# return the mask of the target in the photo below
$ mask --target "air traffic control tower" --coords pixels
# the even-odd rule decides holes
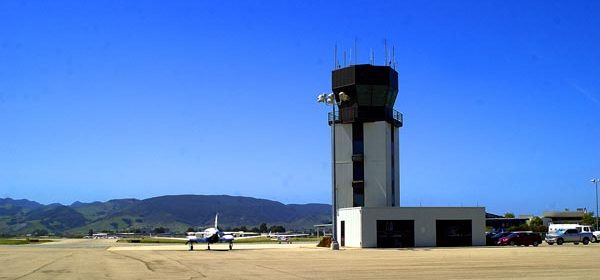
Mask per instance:
[[[402,125],[402,115],[393,109],[398,91],[398,73],[392,68],[388,66],[378,66],[363,64],[337,69],[332,72],[332,90],[336,98],[340,98],[341,91],[347,95],[346,101],[336,100],[339,105],[339,113],[335,119],[335,137],[337,201],[337,208],[358,207],[390,207],[399,206],[399,130]]]
[[[403,115],[393,109],[398,92],[398,73],[390,66],[379,66],[368,64],[360,64],[332,70],[332,90],[339,109],[335,114],[329,113],[329,124],[334,125],[335,169],[334,169],[337,224],[337,240],[342,247],[400,247],[485,245],[485,207],[400,207],[400,190],[399,131],[403,124]]]

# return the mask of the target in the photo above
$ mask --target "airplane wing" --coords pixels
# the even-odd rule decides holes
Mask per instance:
[[[310,234],[273,234],[270,236],[279,237],[296,237],[307,236]]]
[[[185,237],[152,237],[153,239],[166,240],[171,240],[182,241],[182,243],[194,242],[195,243],[205,243],[207,242],[205,238],[199,238],[195,236],[189,236]]]
[[[149,238],[152,240],[156,240],[157,243],[160,243],[162,239],[164,242],[173,241],[181,241],[182,244],[187,242],[191,240],[189,238],[181,237],[159,237],[153,236]],[[171,243],[179,243],[177,242],[168,242]]]
[[[246,239],[259,238],[263,236],[253,236],[239,237],[235,237],[231,235],[222,235],[224,236],[220,236],[218,240],[219,243],[228,243],[235,242],[235,240],[241,240]],[[203,239],[200,239],[196,240],[193,241],[200,243],[207,242]]]
[[[152,239],[156,239],[171,240],[176,240],[187,241],[190,239],[183,237],[152,237]]]
[[[230,235],[222,235],[224,236],[220,236],[218,242],[221,243],[226,243],[230,242],[229,243],[233,242],[236,238],[234,236]]]
[[[256,235],[258,236],[248,236],[240,237],[236,237],[235,240],[241,240],[246,239],[261,238],[266,236]]]
[[[232,235],[237,238],[249,236],[261,236],[261,234],[256,232],[251,232],[233,231],[225,231],[224,234],[228,235]]]

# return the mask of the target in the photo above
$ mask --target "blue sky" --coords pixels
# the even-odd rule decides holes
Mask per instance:
[[[488,211],[541,214],[544,210],[584,207],[595,208],[594,189],[589,179],[600,176],[600,35],[600,4],[596,1],[247,1],[2,1],[0,5],[0,197],[26,198],[44,203],[104,200],[129,197],[141,198],[169,194],[223,194],[253,196],[291,203],[330,202],[330,137],[326,119],[327,108],[315,102],[316,94],[329,90],[334,45],[349,51],[357,37],[359,62],[368,63],[369,50],[374,48],[376,63],[382,64],[384,39],[395,48],[401,87],[395,108],[404,113],[405,125],[401,131],[401,204],[407,206],[486,206]]]

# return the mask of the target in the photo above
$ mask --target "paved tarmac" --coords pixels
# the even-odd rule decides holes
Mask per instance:
[[[137,245],[117,243],[113,240],[82,240],[65,240],[45,244],[0,246],[0,279],[187,279],[401,279],[596,279],[600,279],[600,244],[582,245],[566,244],[562,246],[516,247],[419,248],[411,249],[348,249],[337,251],[317,248],[312,244],[235,244],[233,251],[228,251],[226,244],[213,245],[211,251],[199,250],[191,252],[183,245]]]

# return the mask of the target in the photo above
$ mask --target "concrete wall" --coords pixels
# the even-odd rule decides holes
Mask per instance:
[[[362,247],[362,232],[363,232],[361,220],[362,220],[362,213],[361,208],[357,207],[358,208],[348,208],[340,209],[337,223],[338,225],[338,229],[337,240],[341,245],[341,222],[345,220],[345,247]]]
[[[337,209],[349,207],[353,207],[353,192],[352,185],[353,175],[352,152],[352,124],[335,124],[336,142],[336,179],[337,201]]]
[[[393,133],[396,143],[392,144],[392,125],[384,121],[363,123],[364,159],[364,175],[365,207],[384,207],[399,206],[399,199],[400,193],[399,184],[400,180],[399,167],[399,152],[398,143],[399,129],[395,128]],[[343,208],[353,207],[353,195],[352,182],[353,178],[352,145],[352,124],[336,124],[336,179],[337,199],[338,209]],[[392,184],[392,177],[394,180]]]
[[[400,160],[399,162],[400,156],[400,151],[399,153],[400,145],[400,138],[399,134],[400,128],[396,127],[395,126],[394,130],[394,136],[395,142],[392,148],[394,155],[394,171],[393,169],[395,179],[393,189],[394,187],[394,197],[395,203],[391,206],[399,207],[400,205]]]
[[[340,209],[338,223],[342,219],[346,219],[346,229],[350,220],[352,224],[357,223],[361,223],[362,235],[350,236],[348,230],[346,233],[346,247],[377,247],[377,220],[414,220],[415,242],[415,247],[431,247],[436,246],[436,220],[472,220],[472,244],[475,246],[481,246],[485,245],[485,208],[481,207],[387,207],[383,208],[356,208]],[[349,245],[356,244],[355,238],[360,238],[361,246]],[[352,240],[352,243],[347,241]]]
[[[391,161],[393,149],[391,146],[391,125],[383,120],[378,122],[364,123],[364,161],[365,183],[365,207],[381,207],[392,206],[394,199],[391,195],[393,186],[391,180],[393,171]]]

